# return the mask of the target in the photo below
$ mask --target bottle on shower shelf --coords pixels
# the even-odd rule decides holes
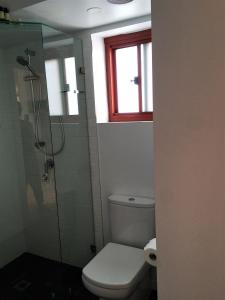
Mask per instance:
[[[5,19],[4,8],[0,6],[0,21],[4,21]]]
[[[0,7],[0,21],[8,23],[10,22],[10,16],[9,9],[5,7]]]
[[[4,10],[4,16],[5,20],[9,22],[10,20],[10,18],[9,9],[7,8],[2,9]]]

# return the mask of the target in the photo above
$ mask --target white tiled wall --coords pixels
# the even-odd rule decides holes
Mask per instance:
[[[154,174],[153,137],[153,122],[129,122],[127,123],[112,123],[98,124],[99,151],[100,155],[100,169],[101,191],[103,214],[104,234],[105,242],[110,241],[109,215],[108,206],[108,195],[115,194],[154,197]]]
[[[55,157],[55,169],[56,179],[57,197],[59,212],[59,222],[62,245],[62,257],[64,262],[73,265],[83,267],[93,256],[90,247],[94,243],[94,226],[93,215],[92,196],[90,170],[87,127],[78,123],[65,123],[64,126],[66,141],[63,152]],[[56,123],[52,124],[54,149],[57,149],[57,145],[59,145],[61,137],[60,138],[59,124]]]
[[[82,40],[83,44],[83,49],[85,72],[85,89],[86,93],[87,113],[88,126],[89,142],[90,155],[91,175],[92,192],[93,206],[94,217],[95,233],[95,242],[98,251],[103,247],[103,235],[102,212],[100,184],[99,161],[98,143],[97,136],[96,118],[95,111],[94,88],[93,82],[92,59],[92,48],[91,37],[89,32],[84,32],[78,35]]]
[[[91,34],[113,29],[115,29],[119,27],[128,26],[139,23],[149,21],[149,16],[144,17],[115,24],[100,27],[89,30],[85,30],[78,33],[74,36],[81,38],[83,43],[84,53],[85,75],[86,86],[87,106],[88,121],[89,139],[91,166],[92,191],[93,195],[94,218],[95,226],[95,235],[96,243],[98,250],[105,244],[109,239],[108,214],[106,213],[105,200],[106,193],[104,188],[102,186],[102,177],[100,180],[100,171],[99,147],[98,134],[97,129],[95,109],[95,102],[99,99],[95,99],[93,74],[92,57],[92,45]],[[152,159],[150,156],[148,159],[151,161]],[[149,133],[151,141],[151,133]],[[153,184],[150,182],[150,186]],[[148,194],[151,195],[150,191]],[[104,234],[105,236],[105,242],[104,239]],[[150,173],[153,171],[151,169]]]

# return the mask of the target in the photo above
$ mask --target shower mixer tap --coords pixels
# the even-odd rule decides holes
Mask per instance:
[[[35,56],[36,54],[36,52],[35,51],[28,48],[26,48],[24,52],[27,56]]]
[[[42,176],[43,181],[46,181],[44,182],[48,181],[49,177],[49,170],[53,169],[54,167],[54,160],[52,159],[46,159],[45,163],[44,164],[44,174]]]

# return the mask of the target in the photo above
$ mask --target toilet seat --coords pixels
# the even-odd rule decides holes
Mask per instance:
[[[149,266],[145,263],[143,251],[144,250],[131,247],[114,243],[108,243],[97,255],[83,270],[82,276],[84,284],[90,291],[98,296],[108,298],[124,298],[131,294],[144,275]]]

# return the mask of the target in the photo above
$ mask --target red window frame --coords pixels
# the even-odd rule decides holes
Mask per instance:
[[[110,37],[104,39],[105,44],[106,66],[106,71],[107,87],[108,97],[109,119],[110,122],[143,121],[153,121],[153,112],[142,112],[142,106],[141,73],[141,44],[148,43],[152,41],[151,36],[151,29],[150,29],[139,32],[132,33],[130,34],[126,34]],[[117,49],[126,48],[124,47],[136,46],[138,47],[137,56],[138,65],[139,91],[139,112],[133,113],[119,113],[118,110],[117,84],[116,73],[116,58],[115,53]]]

